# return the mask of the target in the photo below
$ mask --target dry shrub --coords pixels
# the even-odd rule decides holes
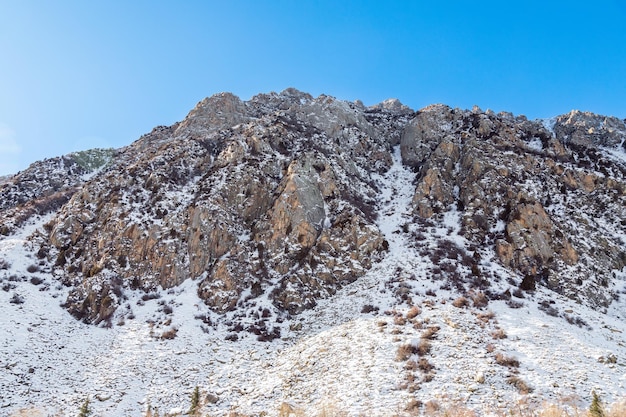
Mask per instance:
[[[511,376],[507,378],[506,382],[509,384],[514,386],[520,393],[525,395],[531,393],[534,389],[531,387],[524,381],[520,378],[516,376]]]
[[[374,313],[378,312],[379,308],[369,304],[362,306],[361,314],[362,313],[366,314],[369,313]]]
[[[406,320],[404,317],[400,316],[395,316],[394,319],[394,323],[395,325],[399,325],[401,326],[406,324]]]
[[[434,415],[442,408],[436,400],[428,400],[424,405],[424,414],[427,415]]]
[[[446,407],[442,414],[443,416],[466,417],[477,417],[476,412],[462,405],[451,405],[450,407]]]
[[[431,340],[435,338],[437,333],[440,329],[438,326],[430,326],[424,330],[421,335],[421,338],[424,339]]]
[[[418,360],[417,365],[418,363],[418,368],[425,373],[428,373],[434,369],[434,367],[427,359],[422,357]]]
[[[414,318],[421,313],[421,312],[420,308],[416,306],[412,306],[407,312],[406,314],[406,318],[410,320]]]
[[[423,403],[419,400],[414,398],[409,401],[405,407],[405,411],[406,411],[412,414],[415,413],[415,415],[419,415],[419,409],[422,407]]]
[[[418,369],[418,363],[413,360],[408,360],[404,366],[404,369],[409,371],[413,371]]]
[[[433,380],[435,375],[434,371],[429,373],[424,374],[423,379],[422,377],[422,382],[426,383],[431,381]]]
[[[499,352],[495,354],[495,359],[496,363],[502,366],[512,367],[516,368],[520,366],[520,361],[513,357],[508,357],[503,354]]]
[[[453,301],[452,304],[454,307],[461,308],[465,307],[469,305],[469,301],[466,297],[462,296],[460,296]]]
[[[490,353],[494,352],[495,351],[495,347],[492,343],[488,343],[486,347],[487,352]]]
[[[507,335],[505,331],[501,328],[498,328],[491,333],[491,334],[494,339],[503,339],[507,338]]]
[[[174,339],[177,335],[178,329],[176,328],[171,328],[163,333],[160,338],[163,340],[169,340]]]
[[[286,402],[284,402],[280,405],[278,417],[303,417],[305,414],[302,410]]]
[[[479,321],[486,323],[490,321],[495,317],[495,313],[492,312],[492,311],[488,311],[484,313],[481,313],[483,312],[477,314],[476,316]]]
[[[396,353],[396,360],[399,361],[405,361],[409,359],[414,352],[415,354],[416,347],[410,343],[406,343],[399,346]]]
[[[541,410],[538,413],[538,417],[560,417],[567,416],[569,415],[566,410],[559,406],[560,405],[553,404],[549,404],[551,405],[546,406]]]
[[[421,339],[418,344],[416,349],[416,353],[420,356],[424,356],[428,354],[431,350],[432,346],[429,340],[427,339]]]
[[[612,404],[608,413],[608,417],[621,417],[626,416],[626,398],[623,399]]]
[[[477,308],[482,308],[487,306],[489,302],[489,300],[487,296],[482,292],[478,292],[474,294],[473,293],[472,298],[473,306]]]

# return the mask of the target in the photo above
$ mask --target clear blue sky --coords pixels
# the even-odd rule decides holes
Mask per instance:
[[[292,86],[316,96],[323,93],[347,100],[361,99],[367,106],[394,96],[416,110],[431,103],[444,103],[454,107],[504,110],[534,118],[548,117],[578,109],[626,118],[626,4],[625,0],[569,1],[350,1],[264,0],[246,1],[40,0],[0,0],[0,175],[20,170],[36,160],[94,147],[118,147],[128,144],[157,125],[168,125],[183,118],[198,101],[217,92],[230,91],[245,100],[260,92],[279,91]]]

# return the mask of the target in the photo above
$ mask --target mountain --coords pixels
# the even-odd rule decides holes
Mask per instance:
[[[138,415],[149,406],[182,413],[194,386],[200,387],[202,410],[216,416],[231,412],[318,415],[321,407],[349,414],[383,415],[412,414],[458,406],[484,413],[553,401],[584,408],[591,400],[591,389],[610,402],[625,396],[623,368],[626,301],[626,121],[576,110],[549,120],[529,121],[523,116],[433,105],[416,112],[392,99],[371,107],[289,89],[279,93],[260,94],[245,102],[227,92],[202,100],[182,122],[156,128],[128,146],[117,150],[91,150],[40,162],[0,183],[0,277],[4,340],[0,341],[0,361],[8,372],[0,378],[3,408],[15,413],[26,407],[74,415],[86,397],[101,415]]]

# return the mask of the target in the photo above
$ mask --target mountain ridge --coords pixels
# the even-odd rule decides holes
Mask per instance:
[[[288,89],[281,93],[260,94],[245,102],[226,92],[200,101],[182,122],[156,128],[125,148],[108,152],[102,162],[79,169],[75,158],[60,159],[67,180],[53,183],[20,182],[20,178],[43,178],[25,171],[0,187],[3,202],[16,201],[1,211],[0,251],[7,264],[1,277],[9,307],[30,303],[25,295],[34,280],[42,283],[77,319],[108,328],[115,339],[143,333],[141,345],[162,351],[186,341],[201,355],[202,348],[190,339],[203,333],[218,356],[226,349],[248,355],[261,341],[270,346],[265,360],[283,371],[251,391],[267,410],[284,395],[306,408],[332,394],[315,381],[324,381],[346,400],[354,414],[368,409],[320,370],[292,362],[299,356],[280,356],[280,349],[308,351],[321,363],[342,368],[325,355],[314,334],[332,334],[333,353],[347,361],[338,334],[350,328],[356,333],[353,340],[369,363],[362,371],[386,380],[366,389],[381,403],[372,409],[410,402],[419,390],[443,400],[447,389],[476,406],[498,407],[498,392],[506,392],[507,404],[525,393],[506,382],[517,375],[514,367],[490,368],[500,358],[481,342],[492,333],[514,334],[517,339],[495,339],[492,345],[517,352],[538,396],[565,396],[577,391],[575,386],[552,387],[539,376],[559,373],[542,356],[525,347],[549,342],[520,313],[564,333],[560,340],[581,345],[579,360],[588,364],[611,353],[621,365],[624,346],[610,337],[626,316],[623,295],[626,291],[626,180],[626,125],[619,119],[574,111],[546,123],[504,113],[433,105],[415,112],[394,99],[370,107]],[[204,390],[220,399],[205,409],[220,414],[238,404],[249,412],[260,412],[254,405],[243,405],[249,393],[227,393],[233,386],[221,376],[218,363],[211,363],[203,377],[229,388],[216,395],[207,379],[198,379]],[[468,352],[480,358],[482,378],[454,351],[455,337],[469,340]],[[130,402],[147,390],[157,399],[154,385],[132,388],[132,397],[116,394],[126,413],[136,409]],[[624,394],[618,367],[610,369],[611,387],[600,387],[614,400]],[[430,370],[403,369],[414,365],[393,358],[404,343],[416,348],[407,357]],[[422,335],[437,326],[441,339],[432,338],[433,351],[418,353]],[[268,384],[281,393],[262,401],[258,390]],[[599,379],[581,370],[587,380],[582,387],[597,386]],[[170,386],[169,406],[174,406],[181,391]],[[122,416],[121,408],[105,400],[101,406]],[[516,321],[521,319],[539,341],[535,343]],[[105,333],[80,328],[98,340],[106,340]],[[345,384],[365,379],[342,373]],[[185,370],[202,359],[190,353]],[[127,358],[115,340],[110,348]],[[563,347],[552,346],[564,362]],[[586,332],[599,340],[582,342]],[[295,368],[310,377],[299,381]],[[379,347],[385,356],[368,356]],[[482,385],[486,374],[494,389]],[[19,186],[38,189],[21,193]],[[234,381],[251,383],[240,375]],[[250,372],[262,372],[250,363]]]

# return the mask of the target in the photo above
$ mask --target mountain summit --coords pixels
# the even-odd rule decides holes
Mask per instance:
[[[448,331],[465,334],[471,344],[484,333],[496,332],[487,305],[504,317],[531,311],[579,332],[593,332],[597,325],[587,311],[618,322],[626,317],[626,172],[626,125],[624,120],[577,111],[538,122],[508,113],[455,109],[439,104],[415,111],[392,99],[369,107],[323,95],[316,98],[291,88],[282,92],[257,95],[247,102],[225,92],[200,101],[182,122],[156,129],[119,150],[93,150],[39,162],[0,184],[0,268],[0,277],[14,305],[29,304],[20,289],[36,278],[55,290],[65,309],[80,321],[125,334],[124,322],[150,322],[152,343],[174,343],[184,326],[169,316],[197,323],[199,333],[244,346],[266,342],[297,350],[297,339],[317,344],[316,335],[352,323],[357,349],[376,350],[389,343],[393,334],[374,336],[371,328],[360,324],[359,317],[385,317],[404,334],[431,332],[390,361],[416,364],[405,373],[423,373],[422,382],[400,382],[369,355],[362,360],[383,381],[371,389],[385,406],[401,397],[408,405],[415,390],[444,375],[454,355],[442,347],[442,363],[424,362],[439,331],[448,319],[458,323]],[[243,403],[247,395],[209,392],[205,409],[221,412]],[[324,377],[303,366],[306,384],[267,397],[319,395],[313,381]],[[293,372],[292,356],[273,358],[275,367]],[[393,401],[381,393],[392,388],[402,394]],[[522,378],[508,384],[525,396]],[[157,306],[153,318],[143,317],[153,299]],[[623,391],[620,385],[605,392],[616,400]],[[124,415],[120,408],[102,399],[105,409]],[[548,383],[536,382],[542,396],[551,393]],[[331,363],[318,350],[310,353],[321,363]],[[473,375],[478,392],[486,377]],[[479,319],[473,322],[459,313],[468,310]],[[312,319],[315,315],[330,327],[321,329]],[[346,400],[349,410],[368,411]],[[245,412],[258,412],[253,400]],[[193,308],[179,300],[191,296]],[[443,307],[447,313],[425,313]],[[484,357],[497,363],[505,357]],[[486,389],[492,405],[495,393]]]

